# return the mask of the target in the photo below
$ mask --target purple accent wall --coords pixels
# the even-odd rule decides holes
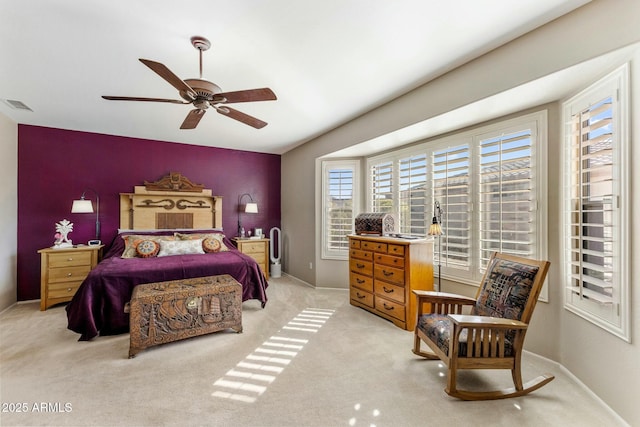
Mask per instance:
[[[142,185],[145,180],[157,180],[172,171],[181,173],[193,182],[212,189],[214,195],[223,196],[223,228],[229,237],[237,235],[238,196],[249,192],[259,207],[259,214],[242,214],[242,224],[247,229],[261,227],[267,234],[271,227],[280,227],[281,157],[276,155],[207,147],[107,135],[26,125],[18,125],[18,205],[17,300],[39,299],[40,295],[40,258],[37,250],[51,246],[54,240],[55,223],[65,218],[74,223],[74,229],[68,236],[75,243],[84,243],[95,237],[95,214],[71,214],[72,201],[79,198],[86,188],[94,189],[100,197],[101,240],[108,245],[115,236],[119,223],[119,193],[132,192],[135,185]],[[86,198],[95,202],[95,193],[87,191]]]

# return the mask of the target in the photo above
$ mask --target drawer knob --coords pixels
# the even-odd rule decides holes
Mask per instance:
[[[366,266],[363,264],[356,264],[356,267],[360,269],[364,268]]]
[[[362,299],[366,297],[366,295],[360,295],[360,293],[356,293],[357,298]]]
[[[383,307],[387,310],[392,310],[395,308],[392,306],[387,306],[387,304],[385,303],[383,303]]]
[[[67,276],[67,277],[71,277],[72,275],[72,273],[68,273]]]
[[[72,288],[68,288],[67,291],[70,292],[72,291]]]
[[[69,261],[73,261],[73,259],[74,258],[70,257],[66,260]]]
[[[361,284],[365,282],[365,280],[357,278],[356,281],[358,284]]]
[[[394,289],[387,289],[387,288],[383,286],[383,289],[385,293],[393,293],[394,291]]]
[[[383,275],[385,275],[387,277],[391,276],[395,273],[391,272],[388,272],[385,270],[382,271]]]

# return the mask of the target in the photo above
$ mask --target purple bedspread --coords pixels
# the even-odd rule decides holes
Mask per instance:
[[[69,329],[81,334],[80,340],[90,340],[98,335],[111,335],[129,332],[129,314],[124,312],[124,307],[130,300],[134,287],[139,284],[225,274],[229,274],[243,286],[243,301],[254,299],[261,301],[263,308],[267,301],[266,290],[268,283],[259,266],[254,259],[238,251],[232,243],[225,238],[229,251],[209,254],[184,255],[148,258],[130,258],[124,259],[120,257],[124,248],[121,237],[117,237],[113,245],[104,258],[89,274],[83,282],[70,303],[66,306]]]

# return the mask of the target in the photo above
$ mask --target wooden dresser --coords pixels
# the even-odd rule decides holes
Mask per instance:
[[[43,311],[53,305],[71,300],[81,283],[100,260],[103,245],[97,246],[80,246],[76,248],[60,249],[45,248],[38,251],[41,255],[41,299],[40,310]]]
[[[355,236],[349,236],[350,250],[349,261],[350,279],[350,304],[360,307],[393,322],[398,327],[412,331],[415,327],[417,307],[412,289],[433,290],[433,239],[418,239],[414,240],[388,237]]]
[[[233,241],[239,250],[255,259],[263,272],[267,280],[269,280],[269,239],[250,239],[234,238]]]

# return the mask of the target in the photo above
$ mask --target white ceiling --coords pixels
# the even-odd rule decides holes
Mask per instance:
[[[34,111],[15,110],[0,101],[0,112],[18,123],[191,144],[281,154],[356,117],[444,73],[582,5],[590,0],[456,0],[452,1],[414,0],[247,0],[243,1],[195,0],[180,3],[173,0],[0,0],[0,99],[21,101]],[[195,130],[178,129],[192,106],[157,103],[106,101],[100,95],[116,95],[180,99],[174,88],[137,60],[143,58],[161,62],[182,79],[198,77],[198,52],[190,44],[191,35],[207,36],[213,47],[203,54],[203,77],[220,85],[224,92],[270,86],[279,100],[232,105],[237,109],[270,123],[260,131],[209,110]]]

